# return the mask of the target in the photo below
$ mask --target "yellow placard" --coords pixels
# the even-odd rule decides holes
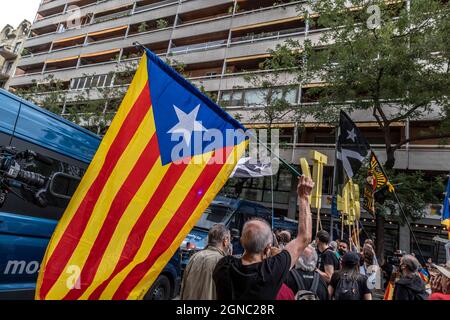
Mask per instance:
[[[311,207],[319,209],[321,208],[323,177],[323,168],[325,164],[326,166],[328,160],[327,156],[318,152],[313,150],[310,155],[313,161],[313,173],[312,177],[315,184],[314,188],[312,192],[311,203]]]

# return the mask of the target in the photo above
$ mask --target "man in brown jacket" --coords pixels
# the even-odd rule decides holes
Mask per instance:
[[[191,258],[184,272],[184,274],[181,289],[181,300],[216,300],[216,290],[212,275],[218,261],[225,256],[231,254],[230,245],[230,232],[224,225],[216,224],[209,230],[208,237],[208,244],[205,249],[194,254]]]

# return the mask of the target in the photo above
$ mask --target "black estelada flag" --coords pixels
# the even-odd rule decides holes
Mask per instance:
[[[345,112],[341,110],[340,115],[340,132],[337,145],[337,180],[339,185],[343,185],[346,181],[345,175],[350,179],[355,175],[362,165],[364,160],[368,153],[370,148],[369,144],[353,121],[349,117]]]
[[[255,178],[260,177],[271,176],[275,174],[272,166],[272,162],[263,162],[254,158],[248,157],[242,157],[238,162],[235,168],[230,177],[243,178]]]

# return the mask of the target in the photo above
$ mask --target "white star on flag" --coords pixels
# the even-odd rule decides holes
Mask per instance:
[[[348,135],[347,139],[352,140],[354,142],[355,142],[356,136],[355,132],[353,131],[355,130],[354,127],[351,131],[347,130]]]
[[[173,128],[168,131],[168,133],[175,134],[182,134],[184,139],[189,146],[193,132],[202,132],[208,130],[199,122],[196,119],[199,111],[200,105],[199,105],[188,114],[184,112],[176,106],[174,104],[175,111],[179,121]]]

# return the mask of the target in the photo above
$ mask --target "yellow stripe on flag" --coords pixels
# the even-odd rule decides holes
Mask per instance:
[[[153,112],[150,108],[141,124],[118,161],[114,169],[111,173],[97,201],[85,230],[76,248],[58,280],[49,292],[47,296],[48,299],[57,300],[62,299],[68,293],[67,280],[74,275],[67,271],[68,266],[75,266],[82,269],[105,220],[113,202],[118,192],[122,186],[122,182],[126,180],[151,138],[155,133],[155,126],[153,116]]]
[[[169,248],[157,259],[152,267],[131,292],[127,299],[131,300],[143,298],[149,289],[149,284],[153,283],[164,268],[167,260],[168,262],[181,244],[187,235],[192,229],[213,200],[215,196],[221,189],[234,169],[237,162],[243,154],[248,143],[245,141],[234,147],[234,150],[227,159],[227,163],[223,166],[219,173],[187,222]]]
[[[108,246],[105,251],[104,258],[101,262],[91,286],[88,287],[80,299],[83,300],[88,299],[96,288],[98,284],[107,279],[113,272],[111,265],[117,265],[122,251],[133,227],[132,221],[137,221],[137,220],[154,194],[158,186],[162,181],[170,165],[162,166],[161,159],[158,159],[141,186],[128,206],[119,222],[112,238]]]
[[[134,78],[109,129],[101,142],[99,147],[80,184],[71,199],[65,213],[60,220],[52,236],[46,251],[41,267],[42,270],[60,241],[76,211],[85,197],[90,187],[96,179],[100,171],[104,164],[106,156],[114,140],[121,128],[124,121],[140,95],[148,81],[147,58],[143,56]],[[36,288],[36,298],[39,298],[38,295],[42,281],[43,272],[39,272]]]
[[[207,165],[207,161],[212,157],[213,152],[192,157],[187,167],[165,201],[163,205],[155,217],[147,231],[141,246],[132,262],[114,277],[101,295],[101,299],[111,299],[125,278],[136,265],[144,261],[156,243],[159,237],[166,227],[172,218],[172,214],[178,209],[189,192],[192,186]],[[207,160],[205,161],[199,161],[199,158]],[[201,162],[203,164],[192,164]],[[170,207],[170,211],[166,209]]]

